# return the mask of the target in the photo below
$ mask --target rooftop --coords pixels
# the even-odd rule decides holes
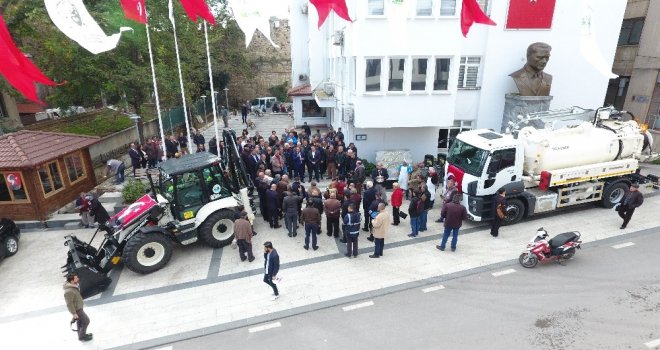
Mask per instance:
[[[311,84],[304,84],[292,88],[287,91],[287,95],[290,96],[311,96],[312,94]]]
[[[92,145],[100,141],[100,138],[96,137],[38,131],[23,130],[13,133],[7,134],[0,136],[0,168],[30,168],[54,159],[62,155],[76,151]]]

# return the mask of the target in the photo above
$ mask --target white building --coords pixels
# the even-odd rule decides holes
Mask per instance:
[[[319,31],[317,10],[306,0],[292,0],[290,15],[294,112],[296,125],[330,125],[335,128],[342,127],[348,142],[355,142],[361,157],[373,161],[377,150],[396,149],[410,149],[416,161],[447,146],[447,138],[456,135],[461,129],[486,128],[500,129],[506,92],[517,92],[515,85],[508,75],[522,67],[526,60],[526,47],[533,42],[546,42],[553,47],[551,59],[545,71],[553,75],[552,109],[576,106],[592,108],[603,104],[626,3],[620,0],[556,0],[551,28],[543,30],[505,30],[509,1],[478,0],[498,26],[473,25],[466,39],[460,32],[461,0],[403,0],[402,4],[391,0],[346,0],[353,23],[342,20],[332,12]]]

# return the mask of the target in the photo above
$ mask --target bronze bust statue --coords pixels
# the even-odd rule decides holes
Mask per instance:
[[[552,75],[542,72],[549,60],[550,56],[551,46],[545,43],[539,42],[529,45],[527,51],[527,63],[519,70],[510,74],[514,81],[518,89],[521,96],[549,96],[552,82]]]

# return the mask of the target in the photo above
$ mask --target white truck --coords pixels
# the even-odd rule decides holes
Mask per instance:
[[[505,224],[513,224],[526,217],[582,203],[596,202],[609,209],[622,199],[628,187],[638,175],[639,158],[643,145],[643,136],[637,121],[623,121],[623,113],[610,108],[600,108],[595,111],[574,107],[569,109],[531,114],[524,117],[520,116],[521,123],[541,122],[542,128],[528,126],[522,127],[512,124],[512,133],[502,134],[485,129],[462,132],[455,139],[449,151],[446,166],[446,178],[454,177],[463,195],[462,204],[467,208],[469,219],[479,221],[492,219],[494,212],[494,198],[499,188],[505,188],[507,201]],[[577,119],[573,116],[585,116],[589,118]]]

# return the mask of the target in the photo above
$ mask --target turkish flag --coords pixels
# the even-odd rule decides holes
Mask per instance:
[[[145,4],[145,0],[120,0],[123,9],[126,17],[139,23],[146,24],[147,20]]]
[[[550,29],[552,24],[556,0],[510,0],[507,18],[506,29]]]
[[[58,84],[51,80],[38,69],[16,46],[1,15],[0,17],[0,72],[10,84],[20,92],[28,99],[43,105],[45,104],[38,99],[35,82],[53,86]]]
[[[462,6],[461,17],[461,31],[466,38],[470,28],[474,23],[490,25],[496,25],[496,23],[489,18],[483,11],[479,4],[478,5],[477,0],[463,0]]]
[[[215,25],[215,19],[209,8],[204,0],[180,0],[181,3],[186,13],[190,19],[195,22],[197,21],[197,16],[202,18],[212,25]]]
[[[320,29],[323,24],[332,10],[340,17],[350,22],[352,22],[348,13],[347,5],[345,0],[309,0],[317,9],[319,19],[318,22],[318,28]]]

